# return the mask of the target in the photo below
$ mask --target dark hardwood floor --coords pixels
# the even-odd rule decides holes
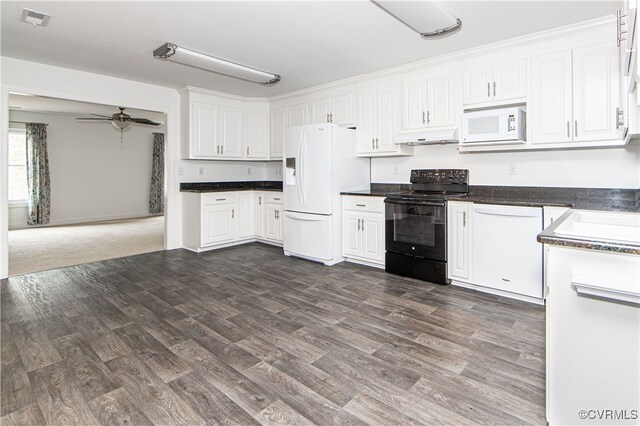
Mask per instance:
[[[256,243],[200,254],[179,250],[154,253],[14,277],[1,282],[1,425],[20,424],[128,424],[188,425],[211,424],[319,424],[402,424],[545,424],[544,308],[451,286],[445,287],[390,275],[378,270],[347,263],[329,267],[284,256],[281,249]]]

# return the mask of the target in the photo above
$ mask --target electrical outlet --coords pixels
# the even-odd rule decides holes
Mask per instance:
[[[514,163],[510,163],[509,166],[509,175],[516,175],[516,165]]]
[[[247,175],[251,175],[252,173],[251,167],[248,167],[247,170]]]
[[[183,176],[184,174],[184,167],[179,167],[178,170],[178,174],[179,176]]]
[[[204,167],[200,167],[199,170],[199,175],[202,176],[205,174],[205,170]]]

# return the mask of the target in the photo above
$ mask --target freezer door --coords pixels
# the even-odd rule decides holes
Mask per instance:
[[[283,193],[284,199],[284,210],[297,212],[328,215],[332,213],[332,169],[331,165],[332,157],[332,127],[328,125],[310,125],[286,129],[285,133],[283,165],[284,171]]]
[[[286,237],[284,240],[284,251],[292,254],[324,261],[330,260],[334,257],[332,251],[333,243],[332,232],[333,216],[318,215],[292,212],[284,211],[284,234]]]

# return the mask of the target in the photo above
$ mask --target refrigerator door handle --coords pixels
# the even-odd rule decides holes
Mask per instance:
[[[306,176],[305,166],[306,152],[306,136],[303,132],[302,136],[302,140],[300,145],[299,162],[300,162],[299,169],[300,170],[299,177],[299,187],[301,203],[303,207],[306,203],[306,188],[305,184]]]
[[[310,222],[316,222],[325,221],[327,216],[322,215],[306,214],[285,211],[285,217],[295,220]]]

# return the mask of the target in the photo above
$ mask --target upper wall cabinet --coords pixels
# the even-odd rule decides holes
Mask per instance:
[[[462,101],[465,106],[469,105],[489,103],[500,103],[504,101],[527,98],[527,59],[523,58],[506,62],[462,69],[462,82],[463,92]]]
[[[619,76],[617,52],[613,43],[602,43],[597,45],[533,57],[531,61],[532,86],[529,107],[529,121],[531,144],[579,143],[620,139],[619,121]]]
[[[310,100],[311,122],[315,124],[322,123],[331,123],[346,126],[354,124],[354,91],[352,87],[348,87],[345,91],[336,93],[324,93],[318,97],[314,97]]]
[[[283,154],[284,132],[286,128],[305,125],[309,123],[308,118],[308,107],[306,102],[299,99],[295,99],[289,104],[285,104],[281,106],[276,106],[272,108],[270,113],[271,117],[271,132],[270,159],[281,159]]]
[[[269,131],[267,118],[269,106],[267,101],[253,102],[225,96],[220,96],[204,91],[188,88],[181,91],[182,131],[182,159],[244,160],[264,160],[269,159],[268,138]]]
[[[416,73],[405,74],[401,76],[399,86],[400,90],[398,98],[399,124],[399,132],[409,132],[438,127],[454,126],[456,122],[455,114],[456,110],[455,103],[455,71],[421,71]]]
[[[357,155],[366,157],[379,156],[413,155],[413,148],[405,145],[398,145],[393,143],[393,137],[395,132],[396,114],[396,85],[393,81],[359,87],[357,93],[357,108],[358,112],[356,121]]]

